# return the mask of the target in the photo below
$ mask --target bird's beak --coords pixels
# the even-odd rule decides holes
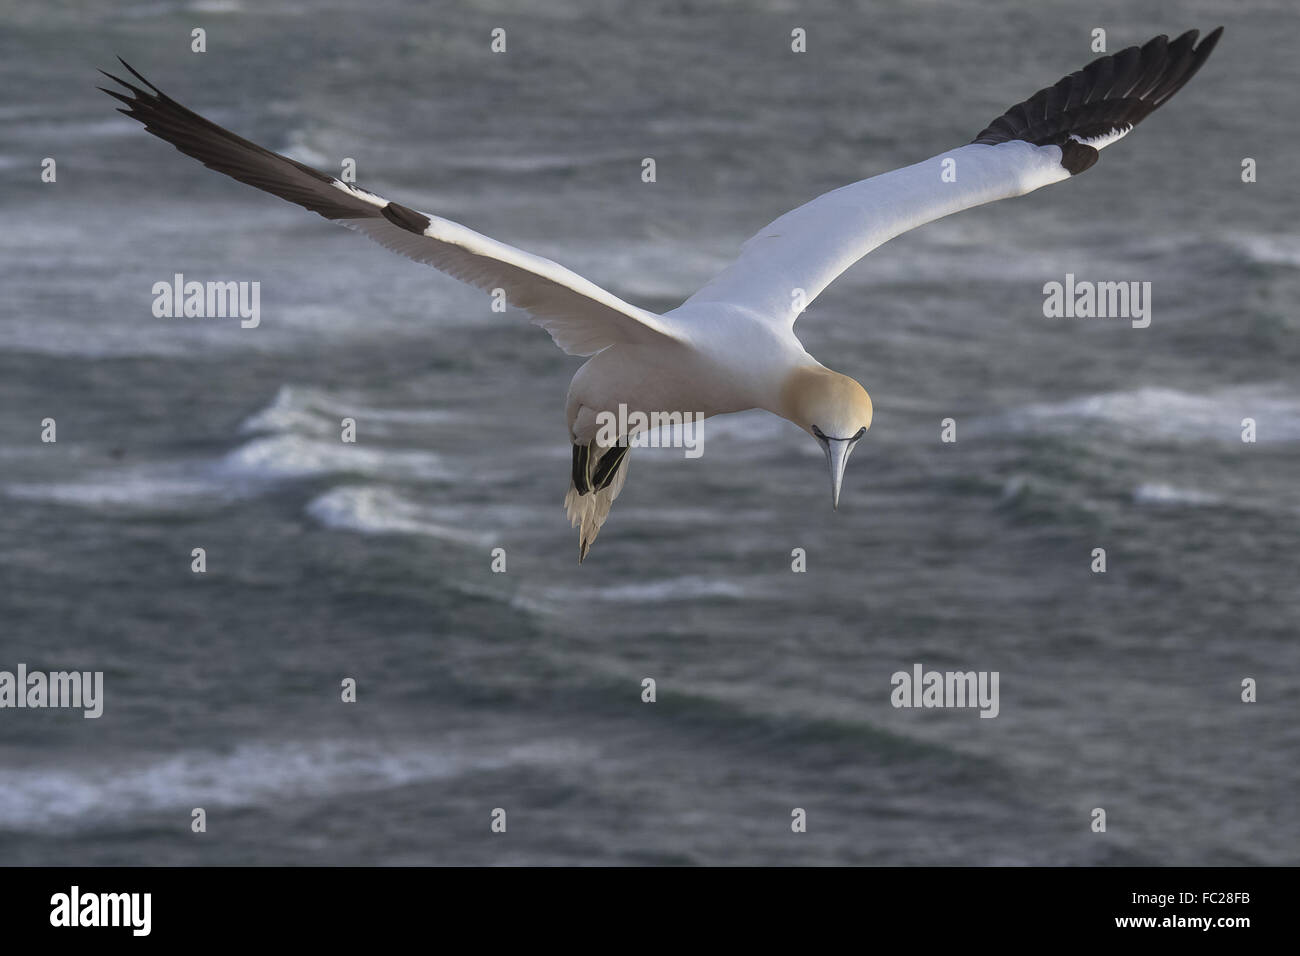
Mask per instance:
[[[833,507],[837,511],[842,480],[847,462],[852,451],[856,444],[856,439],[827,439],[824,443],[830,470]]]

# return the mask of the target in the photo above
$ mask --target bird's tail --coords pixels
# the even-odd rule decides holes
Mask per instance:
[[[584,560],[588,552],[625,482],[628,469],[627,458],[629,449],[627,445],[600,448],[594,442],[588,445],[574,445],[571,484],[565,499],[566,510],[572,527],[578,527],[580,532],[580,563]]]

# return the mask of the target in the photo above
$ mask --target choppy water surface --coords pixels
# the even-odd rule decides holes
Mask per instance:
[[[0,276],[0,666],[105,671],[105,717],[46,711],[0,711],[0,861],[8,863],[913,863],[1218,864],[1298,862],[1296,693],[1300,693],[1295,553],[1300,517],[1299,235],[1293,178],[1296,14],[1286,3],[1104,5],[1082,14],[1074,4],[621,4],[317,4],[235,1],[94,6],[56,2],[3,6]],[[839,514],[830,511],[820,450],[794,427],[757,412],[708,422],[702,459],[666,449],[634,451],[628,487],[584,567],[561,507],[568,466],[562,399],[576,363],[518,317],[492,314],[485,297],[282,202],[207,172],[114,113],[93,72],[120,53],[176,98],[263,144],[330,169],[353,156],[361,184],[556,259],[646,308],[675,307],[766,221],[824,190],[964,143],[1005,107],[1088,60],[1091,28],[1107,27],[1113,47],[1223,22],[1228,32],[1206,69],[1176,98],[1079,180],[926,227],[879,250],[835,284],[799,324],[809,350],[868,386],[876,424],[853,458]],[[1001,672],[1001,715],[892,709],[889,677],[913,665]],[[153,318],[149,288],[174,275],[262,282],[262,324]],[[1153,325],[1043,318],[1042,284],[1065,277],[1153,282]],[[193,806],[209,810],[207,838],[189,834]],[[510,812],[507,838],[487,832],[496,806]],[[791,27],[809,30],[809,53],[789,53]],[[43,156],[58,158],[58,184],[37,181]],[[508,29],[508,55],[487,52],[494,26]],[[1239,703],[1241,678],[1258,679],[1260,703]],[[357,446],[337,440],[342,417],[358,420]],[[188,52],[192,27],[208,29],[208,54]],[[358,680],[358,704],[338,703],[342,677]],[[1258,160],[1259,182],[1238,181],[1242,156]],[[790,833],[791,807],[808,809],[808,833]],[[958,443],[938,442],[939,420],[957,419]],[[58,420],[58,444],[38,442],[42,418]],[[489,550],[507,549],[508,573],[489,573]],[[1090,810],[1108,811],[1108,833],[1089,833]],[[207,549],[207,575],[188,570],[193,547]],[[791,549],[807,549],[808,573],[790,573]],[[1239,441],[1242,418],[1258,420],[1258,443]],[[1089,573],[1095,547],[1107,549],[1108,573]],[[658,680],[658,702],[641,703],[642,678]],[[657,183],[639,181],[645,156],[657,159]]]

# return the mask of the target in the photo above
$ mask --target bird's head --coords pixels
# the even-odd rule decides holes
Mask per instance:
[[[856,444],[865,434],[872,422],[873,408],[870,397],[861,384],[849,377],[820,366],[802,367],[789,376],[783,388],[784,417],[797,424],[816,439],[826,454],[830,470],[833,507],[837,508],[841,484],[848,459]]]

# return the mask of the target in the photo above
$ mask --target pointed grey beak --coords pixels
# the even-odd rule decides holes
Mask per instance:
[[[827,439],[824,444],[830,469],[832,492],[833,508],[837,511],[842,480],[847,462],[851,453],[857,442],[856,438],[850,439]]]

